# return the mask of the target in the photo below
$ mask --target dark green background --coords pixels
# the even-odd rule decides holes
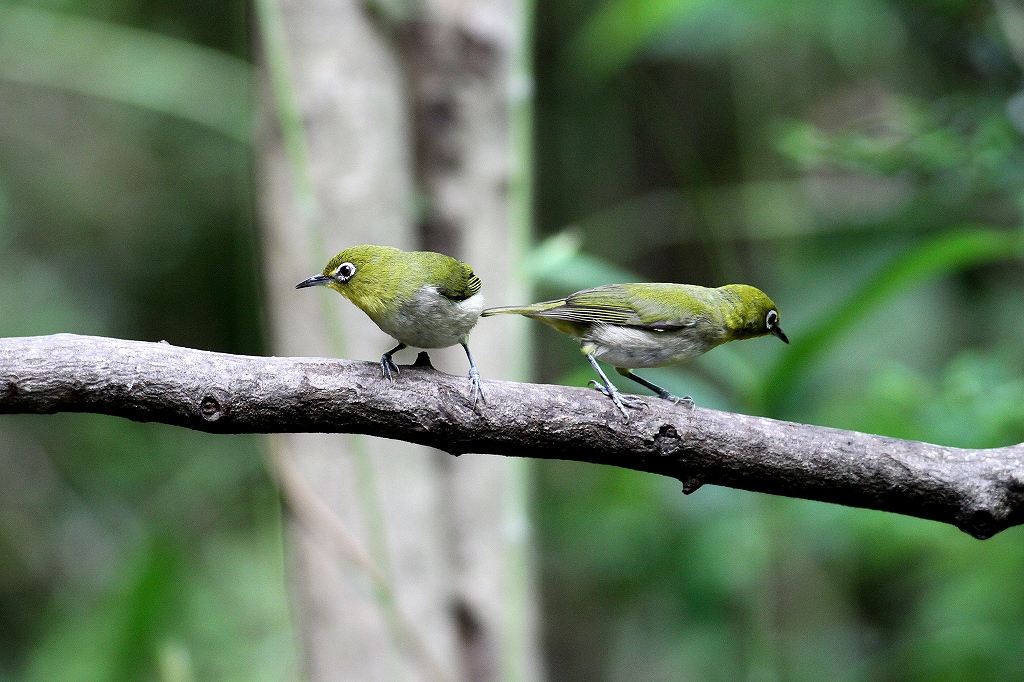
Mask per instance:
[[[608,281],[746,282],[765,289],[779,306],[791,346],[766,338],[723,347],[687,366],[643,374],[702,405],[966,447],[999,446],[1024,440],[1024,303],[1019,238],[1024,192],[1023,10],[1016,3],[765,0],[542,0],[535,8],[535,212],[538,249],[529,261],[538,300]],[[676,482],[616,469],[566,463],[537,463],[536,508],[547,654],[556,680],[1003,680],[1024,677],[1024,536],[1015,528],[982,543],[946,526],[879,513],[707,487],[685,498]],[[243,353],[264,352],[245,91],[252,43],[244,3],[57,1],[0,5],[0,31],[17,23],[19,40],[0,39],[0,335],[71,332],[117,336]],[[0,417],[0,680],[290,679],[296,656],[284,588],[277,496],[264,470],[259,438],[214,436],[87,415]],[[583,385],[591,372],[571,340],[539,327],[539,379]],[[224,68],[198,71],[216,97],[176,103],[163,68],[179,64],[163,37]],[[114,70],[90,69],[91,78],[60,79],[93,46],[121,45],[142,85],[132,88]],[[224,64],[207,48],[236,56]]]

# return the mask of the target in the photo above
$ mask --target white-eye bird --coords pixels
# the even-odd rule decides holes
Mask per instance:
[[[640,407],[641,401],[621,395],[603,372],[597,360],[609,363],[620,374],[648,388],[664,399],[693,404],[691,396],[680,398],[634,373],[630,369],[660,367],[691,360],[723,343],[772,334],[788,344],[788,339],[781,329],[778,310],[770,298],[757,288],[747,285],[733,284],[715,288],[673,283],[609,284],[577,292],[565,298],[519,307],[486,308],[481,315],[519,314],[541,321],[577,339],[583,352],[602,381],[589,383],[611,398],[628,421],[627,407]]]
[[[329,262],[322,272],[297,284],[296,289],[324,285],[342,294],[368,315],[379,328],[400,343],[382,355],[380,364],[383,377],[392,381],[399,371],[392,358],[394,353],[410,346],[418,348],[442,348],[458,344],[464,348],[470,365],[469,377],[474,405],[482,395],[481,380],[468,346],[469,333],[476,324],[484,306],[480,280],[469,265],[449,256],[434,252],[406,252],[389,246],[360,245],[343,250]]]

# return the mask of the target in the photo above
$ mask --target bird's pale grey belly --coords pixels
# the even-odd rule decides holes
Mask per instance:
[[[413,300],[402,306],[386,317],[375,321],[384,332],[406,345],[421,348],[442,348],[456,344],[471,331],[477,322],[484,306],[483,296],[478,294],[461,301],[453,301],[441,295],[434,288],[424,288],[418,292]]]
[[[598,359],[616,367],[629,368],[641,368],[660,367],[691,360],[718,345],[716,341],[692,328],[680,330],[655,331],[631,327],[601,324],[592,326],[581,340],[585,351],[590,346],[594,348],[593,354]]]

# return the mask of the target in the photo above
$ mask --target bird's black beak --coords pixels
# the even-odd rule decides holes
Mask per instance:
[[[323,274],[319,274],[308,278],[297,284],[294,288],[298,289],[326,284],[331,281],[331,278]]]
[[[788,338],[784,332],[777,326],[775,326],[770,329],[770,333],[774,335],[784,342],[784,343],[789,344]]]

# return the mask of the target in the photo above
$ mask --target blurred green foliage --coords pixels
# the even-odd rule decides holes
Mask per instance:
[[[779,305],[791,346],[759,341],[723,346],[688,366],[646,373],[676,393],[691,393],[701,405],[972,448],[1024,441],[1024,314],[1021,213],[1024,203],[1024,93],[1020,90],[1024,37],[1024,8],[1013,2],[837,0],[563,0],[538,4],[537,33],[538,247],[529,266],[544,299],[608,281],[746,282],[764,288]],[[1004,680],[1024,676],[1024,598],[1014,578],[1024,567],[1024,538],[1016,528],[982,544],[952,528],[887,514],[706,487],[686,498],[675,481],[572,463],[539,463],[538,503],[548,651],[555,679],[658,680]],[[574,343],[539,328],[541,377],[582,386],[590,374]]]
[[[71,332],[135,338],[224,351],[258,353],[264,350],[250,180],[251,73],[244,2],[218,3],[54,0],[34,3],[0,2],[0,336]],[[284,680],[296,677],[295,647],[286,599],[277,492],[265,472],[261,443],[256,437],[216,436],[92,415],[0,418],[0,680]]]

